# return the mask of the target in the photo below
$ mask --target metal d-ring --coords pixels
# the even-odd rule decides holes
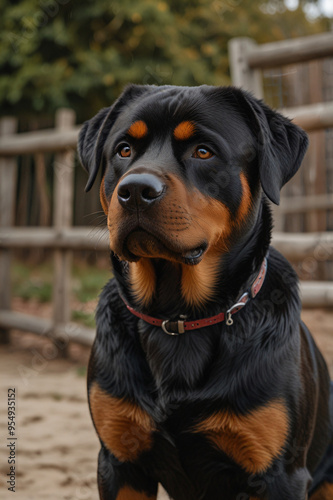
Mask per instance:
[[[184,326],[184,322],[183,320],[179,320],[177,321],[178,327],[178,332],[171,332],[167,330],[166,325],[170,320],[164,320],[162,323],[161,327],[166,334],[173,336],[177,336],[185,332]]]

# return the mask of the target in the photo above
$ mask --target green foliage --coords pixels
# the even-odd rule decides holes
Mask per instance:
[[[87,367],[85,366],[79,366],[76,370],[77,375],[80,377],[86,377],[87,373]]]
[[[52,287],[50,283],[46,283],[40,280],[36,279],[30,279],[16,288],[16,295],[20,297],[25,300],[34,299],[40,302],[50,302],[52,295]]]
[[[42,303],[48,302],[52,300],[52,276],[49,265],[43,265],[37,268],[32,273],[30,268],[24,264],[20,263],[14,263],[12,270],[12,280],[13,294],[16,296],[21,298],[26,301],[34,299]]]
[[[94,314],[79,310],[73,310],[72,313],[72,320],[82,324],[88,327],[95,328],[95,319]]]
[[[85,303],[92,300],[96,300],[106,282],[111,276],[103,270],[94,268],[86,267],[74,267],[73,273],[74,281],[74,291],[75,295],[80,302]]]
[[[88,327],[95,328],[94,312],[87,312],[87,302],[92,301],[93,305],[89,304],[88,309],[94,308],[94,303],[97,303],[97,298],[106,282],[110,277],[110,273],[92,266],[82,265],[77,264],[73,268],[72,284],[73,286],[73,304],[75,309],[72,310],[72,320],[81,323]],[[13,295],[21,298],[26,301],[33,300],[41,303],[50,302],[52,298],[53,267],[51,262],[46,262],[35,267],[20,261],[15,261],[12,267],[12,281]]]
[[[0,30],[0,102],[4,112],[21,115],[52,114],[60,105],[75,108],[79,121],[89,117],[101,107],[112,103],[126,83],[191,85],[229,83],[227,44],[229,39],[236,36],[251,36],[259,42],[263,42],[309,34],[328,29],[328,22],[320,19],[315,22],[308,22],[300,6],[295,12],[287,11],[282,0],[169,0],[87,0],[83,2],[76,0],[14,0],[10,2],[0,0],[1,15]]]

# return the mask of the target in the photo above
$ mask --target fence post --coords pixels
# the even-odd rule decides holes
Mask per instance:
[[[14,225],[15,211],[15,193],[17,174],[17,163],[16,158],[7,157],[9,158],[2,157],[0,160],[0,227],[9,227]],[[11,294],[10,271],[11,252],[10,249],[2,249],[0,252],[0,309],[9,310],[11,307]],[[12,117],[4,117],[0,119],[0,137],[15,134],[17,128],[17,119]],[[0,328],[0,343],[4,344],[9,342],[9,330],[4,328]]]
[[[73,215],[74,172],[74,150],[67,150],[56,154],[54,165],[54,227],[57,232],[72,226]],[[64,325],[70,321],[71,270],[72,258],[72,250],[66,250],[56,249],[54,252],[54,260],[53,315],[55,332],[60,330]],[[75,123],[75,114],[73,110],[63,108],[57,111],[55,119],[55,126],[57,130],[64,131],[72,129]],[[57,345],[62,342],[62,354],[66,356],[66,346],[67,342],[65,340],[57,339]]]
[[[255,46],[257,45],[253,39],[246,37],[237,37],[239,38],[234,38],[229,41],[229,56],[232,84],[238,87],[242,87],[243,89],[251,92],[258,98],[263,98],[263,88],[261,70],[250,68],[248,64],[247,57],[248,52]]]

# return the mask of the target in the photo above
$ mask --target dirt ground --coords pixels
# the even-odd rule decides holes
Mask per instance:
[[[63,359],[56,357],[57,351],[48,340],[29,334],[13,332],[11,345],[7,346],[0,346],[0,384],[1,390],[0,413],[0,498],[5,500],[14,498],[18,500],[97,500],[96,473],[96,464],[98,449],[98,441],[92,426],[88,410],[86,394],[85,368],[88,360],[89,349],[74,345],[70,346],[70,359]],[[329,365],[333,378],[333,312],[318,310],[307,310],[302,313],[304,319],[312,331]],[[8,445],[7,412],[7,394],[9,388],[15,388],[16,400],[16,438],[15,442],[16,464],[16,495],[7,490],[8,456],[9,450]],[[167,498],[161,490],[159,500]]]

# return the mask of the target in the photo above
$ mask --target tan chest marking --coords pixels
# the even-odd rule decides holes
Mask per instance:
[[[331,484],[326,482],[318,488],[310,497],[310,500],[332,500],[333,498],[333,484]]]
[[[141,258],[138,262],[130,263],[129,267],[130,273],[130,281],[135,298],[143,305],[147,306],[150,302],[152,298],[155,291],[156,283],[156,276],[154,268],[152,263],[149,258]]]
[[[249,473],[261,473],[268,469],[272,464],[274,459],[282,452],[288,433],[288,418],[286,408],[281,400],[275,400],[267,405],[251,412],[250,414],[237,416],[228,412],[218,412],[203,421],[195,426],[194,432],[203,433],[220,449],[229,456]]]
[[[219,254],[212,252],[204,257],[201,263],[195,266],[182,265],[182,271],[181,292],[187,304],[194,306],[199,306],[213,297],[217,281],[219,268],[218,266]]]
[[[141,452],[149,450],[152,445],[152,434],[154,430],[154,424],[150,416],[142,409],[135,404],[125,400],[117,398],[111,396],[100,388],[97,383],[93,383],[89,393],[90,406],[94,423],[98,433],[107,448],[122,462],[135,460]]]
[[[149,496],[143,492],[139,492],[127,486],[126,486],[122,488],[121,488],[118,493],[116,499],[117,500],[155,500],[157,496]]]

